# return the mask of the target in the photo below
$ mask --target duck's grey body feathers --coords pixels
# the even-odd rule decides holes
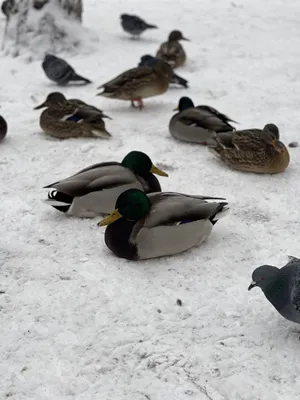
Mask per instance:
[[[132,170],[123,167],[120,163],[113,162],[95,164],[80,171],[72,176],[65,179],[46,186],[44,188],[55,188],[55,191],[49,192],[47,201],[50,205],[59,207],[63,206],[67,203],[69,207],[61,209],[68,215],[75,215],[81,217],[91,217],[102,214],[108,214],[113,210],[115,202],[119,195],[124,191],[131,188],[135,188],[147,192],[151,191],[149,179],[157,190],[161,190],[158,180],[153,175],[149,173],[146,179],[136,174]]]
[[[199,107],[189,108],[179,112],[172,117],[169,124],[169,130],[172,136],[183,141],[204,144],[206,144],[209,139],[213,138],[216,132],[222,132],[233,131],[235,128],[229,124],[229,118],[219,112],[211,107],[207,106],[197,106]]]
[[[220,217],[221,214],[225,215],[227,203],[208,203],[203,196],[190,196],[178,193],[168,192],[162,193],[154,193],[147,195],[152,205],[149,213],[144,220],[137,222],[132,231],[130,242],[137,246],[138,258],[143,259],[152,258],[180,253],[190,248],[203,242],[210,234],[214,224]]]

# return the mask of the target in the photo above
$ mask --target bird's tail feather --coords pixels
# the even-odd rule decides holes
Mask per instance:
[[[211,223],[214,224],[220,219],[224,217],[229,213],[229,209],[228,204],[227,202],[224,202],[220,203],[218,208],[215,214],[212,216],[210,218]]]
[[[74,74],[72,77],[72,81],[84,81],[86,84],[91,83],[93,82],[88,79],[77,74]]]
[[[147,28],[150,29],[157,29],[159,28],[155,25],[149,24],[147,24]]]

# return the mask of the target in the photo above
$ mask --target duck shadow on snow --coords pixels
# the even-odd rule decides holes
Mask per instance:
[[[105,109],[107,113],[111,111],[112,112],[127,112],[132,114],[137,113],[138,115],[142,115],[143,113],[152,112],[162,111],[162,109],[169,110],[169,105],[162,103],[152,103],[146,99],[144,102],[144,108],[141,110],[137,108],[132,107],[129,102],[116,103],[108,108],[104,108],[103,104],[102,106],[104,110]]]
[[[125,41],[129,43],[133,43],[142,44],[146,43],[151,44],[156,44],[161,42],[161,41],[153,38],[141,37],[140,39],[134,38],[128,35],[129,36],[125,36],[120,34],[121,35],[117,35],[118,39]]]

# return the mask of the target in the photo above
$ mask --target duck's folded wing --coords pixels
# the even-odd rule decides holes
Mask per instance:
[[[83,170],[72,176],[65,179],[46,186],[43,188],[54,188],[59,191],[72,196],[82,196],[88,193],[101,190],[136,182],[135,175],[128,169],[117,163],[103,163],[101,164],[96,164]]]
[[[146,228],[152,228],[161,225],[167,225],[188,222],[203,219],[208,219],[212,217],[228,203],[224,202],[208,202],[207,199],[219,199],[214,197],[202,196],[193,196],[172,192],[165,192],[161,193],[148,194],[151,204],[151,210],[144,222],[143,226]],[[224,200],[221,197],[220,200]]]
[[[229,122],[238,123],[238,122],[230,118],[226,115],[220,112],[216,109],[213,107],[206,105],[202,105],[194,107],[201,110],[205,110],[215,115],[220,118],[223,122]]]
[[[192,108],[182,111],[180,118],[186,125],[190,121],[189,125],[196,125],[211,131],[220,132],[232,131],[234,129],[231,125],[226,122],[222,121],[219,116],[206,109]]]

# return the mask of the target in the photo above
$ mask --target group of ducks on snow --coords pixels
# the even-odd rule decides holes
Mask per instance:
[[[103,214],[108,215],[97,224],[107,227],[105,231],[105,244],[116,256],[131,260],[146,259],[177,254],[203,242],[210,234],[215,223],[228,212],[228,204],[225,199],[206,196],[195,196],[172,192],[162,192],[160,184],[154,174],[168,176],[165,172],[154,165],[147,154],[132,150],[121,162],[105,162],[90,166],[67,178],[46,186],[52,189],[48,194],[47,203],[65,214],[81,217],[92,217]],[[170,120],[169,131],[176,139],[205,145],[226,164],[236,169],[261,173],[275,173],[284,171],[289,163],[289,154],[286,147],[279,139],[279,131],[275,124],[268,124],[262,129],[237,130],[229,123],[236,122],[212,107],[203,105],[195,107],[191,99],[183,96],[179,102],[176,114]],[[179,41],[186,40],[180,31],[172,31],[167,41],[161,45],[155,57],[144,55],[138,67],[126,71],[100,87],[104,89],[100,96],[130,101],[133,107],[143,108],[143,99],[164,93],[172,82],[187,87],[187,81],[174,73],[174,69],[185,64],[186,55]],[[105,127],[104,118],[110,118],[97,108],[77,99],[67,99],[61,92],[50,93],[45,102],[34,109],[46,108],[40,116],[40,125],[46,134],[60,138],[79,137],[92,137],[107,138],[111,136]],[[254,270],[249,290],[256,286],[260,287],[268,299],[285,318],[300,323],[300,260],[293,257],[283,269],[264,265]],[[43,68],[48,78],[62,86],[70,82],[91,83],[88,79],[81,76],[64,60],[49,54],[44,59]],[[146,29],[156,28],[137,17],[123,14],[121,18],[122,28],[136,38]],[[0,131],[6,134],[7,125],[3,117],[0,121]]]

